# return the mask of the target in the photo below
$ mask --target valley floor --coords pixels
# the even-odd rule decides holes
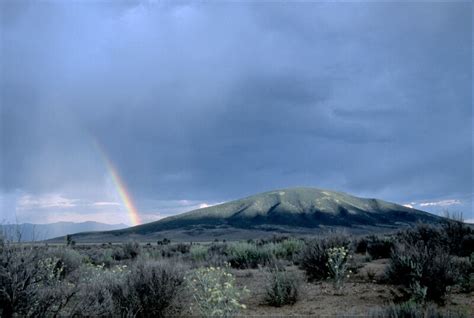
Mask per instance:
[[[312,317],[329,316],[333,317],[448,318],[474,317],[474,231],[461,223],[448,223],[440,227],[420,224],[416,227],[389,235],[349,236],[343,233],[335,232],[323,237],[303,238],[287,237],[229,242],[223,241],[183,243],[164,239],[151,243],[126,242],[118,243],[78,244],[68,241],[64,244],[37,243],[33,244],[14,243],[0,240],[0,317],[100,316],[191,317],[229,317],[235,315],[246,317],[284,317],[297,316]],[[337,289],[334,283],[340,283]]]

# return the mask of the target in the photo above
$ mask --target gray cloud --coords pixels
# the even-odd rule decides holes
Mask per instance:
[[[228,3],[114,2],[46,3],[3,1],[2,6],[1,148],[2,179],[0,191],[5,197],[16,191],[28,195],[60,193],[69,198],[99,201],[114,199],[103,161],[93,144],[96,139],[117,167],[143,213],[169,208],[164,202],[186,199],[198,202],[218,202],[269,189],[299,185],[318,186],[405,203],[417,200],[463,200],[463,210],[472,217],[472,23],[470,3]],[[12,209],[12,204],[4,204],[3,210]],[[154,199],[163,203],[152,205]]]

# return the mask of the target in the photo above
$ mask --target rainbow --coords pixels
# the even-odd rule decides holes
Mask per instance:
[[[112,162],[108,157],[103,149],[98,142],[94,139],[94,145],[98,150],[105,163],[107,169],[110,175],[120,197],[127,210],[132,225],[138,225],[142,223],[139,215],[138,211],[135,206],[131,195],[117,170],[115,166]]]

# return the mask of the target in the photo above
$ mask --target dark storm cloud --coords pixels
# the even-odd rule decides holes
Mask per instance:
[[[269,189],[299,185],[323,187],[401,202],[434,199],[463,199],[465,212],[470,213],[472,196],[471,3],[221,3],[123,2],[41,3],[2,1],[2,190],[5,194],[18,189],[26,193],[67,193],[73,197],[91,197],[103,185],[104,165],[92,142],[97,139],[117,167],[142,210],[151,210],[150,200],[200,200],[218,202]]]

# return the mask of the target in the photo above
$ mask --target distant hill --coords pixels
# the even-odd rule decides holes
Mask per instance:
[[[128,227],[126,224],[107,224],[90,221],[86,222],[77,223],[71,222],[60,222],[45,224],[34,224],[30,223],[14,224],[0,225],[0,233],[4,233],[5,236],[16,241],[20,238],[23,241],[34,241],[45,240],[57,237],[80,232],[101,231],[105,231],[121,229]]]
[[[421,222],[436,223],[442,221],[441,217],[425,212],[400,205],[376,199],[359,198],[345,193],[311,188],[292,188],[266,192],[241,199],[210,207],[195,210],[153,222],[125,229],[105,232],[89,233],[80,233],[72,237],[77,241],[118,241],[130,239],[145,240],[151,241],[165,237],[180,240],[205,240],[216,238],[236,239],[260,237],[265,234],[284,233],[313,234],[325,229],[342,228],[352,232],[362,232],[387,231]]]

